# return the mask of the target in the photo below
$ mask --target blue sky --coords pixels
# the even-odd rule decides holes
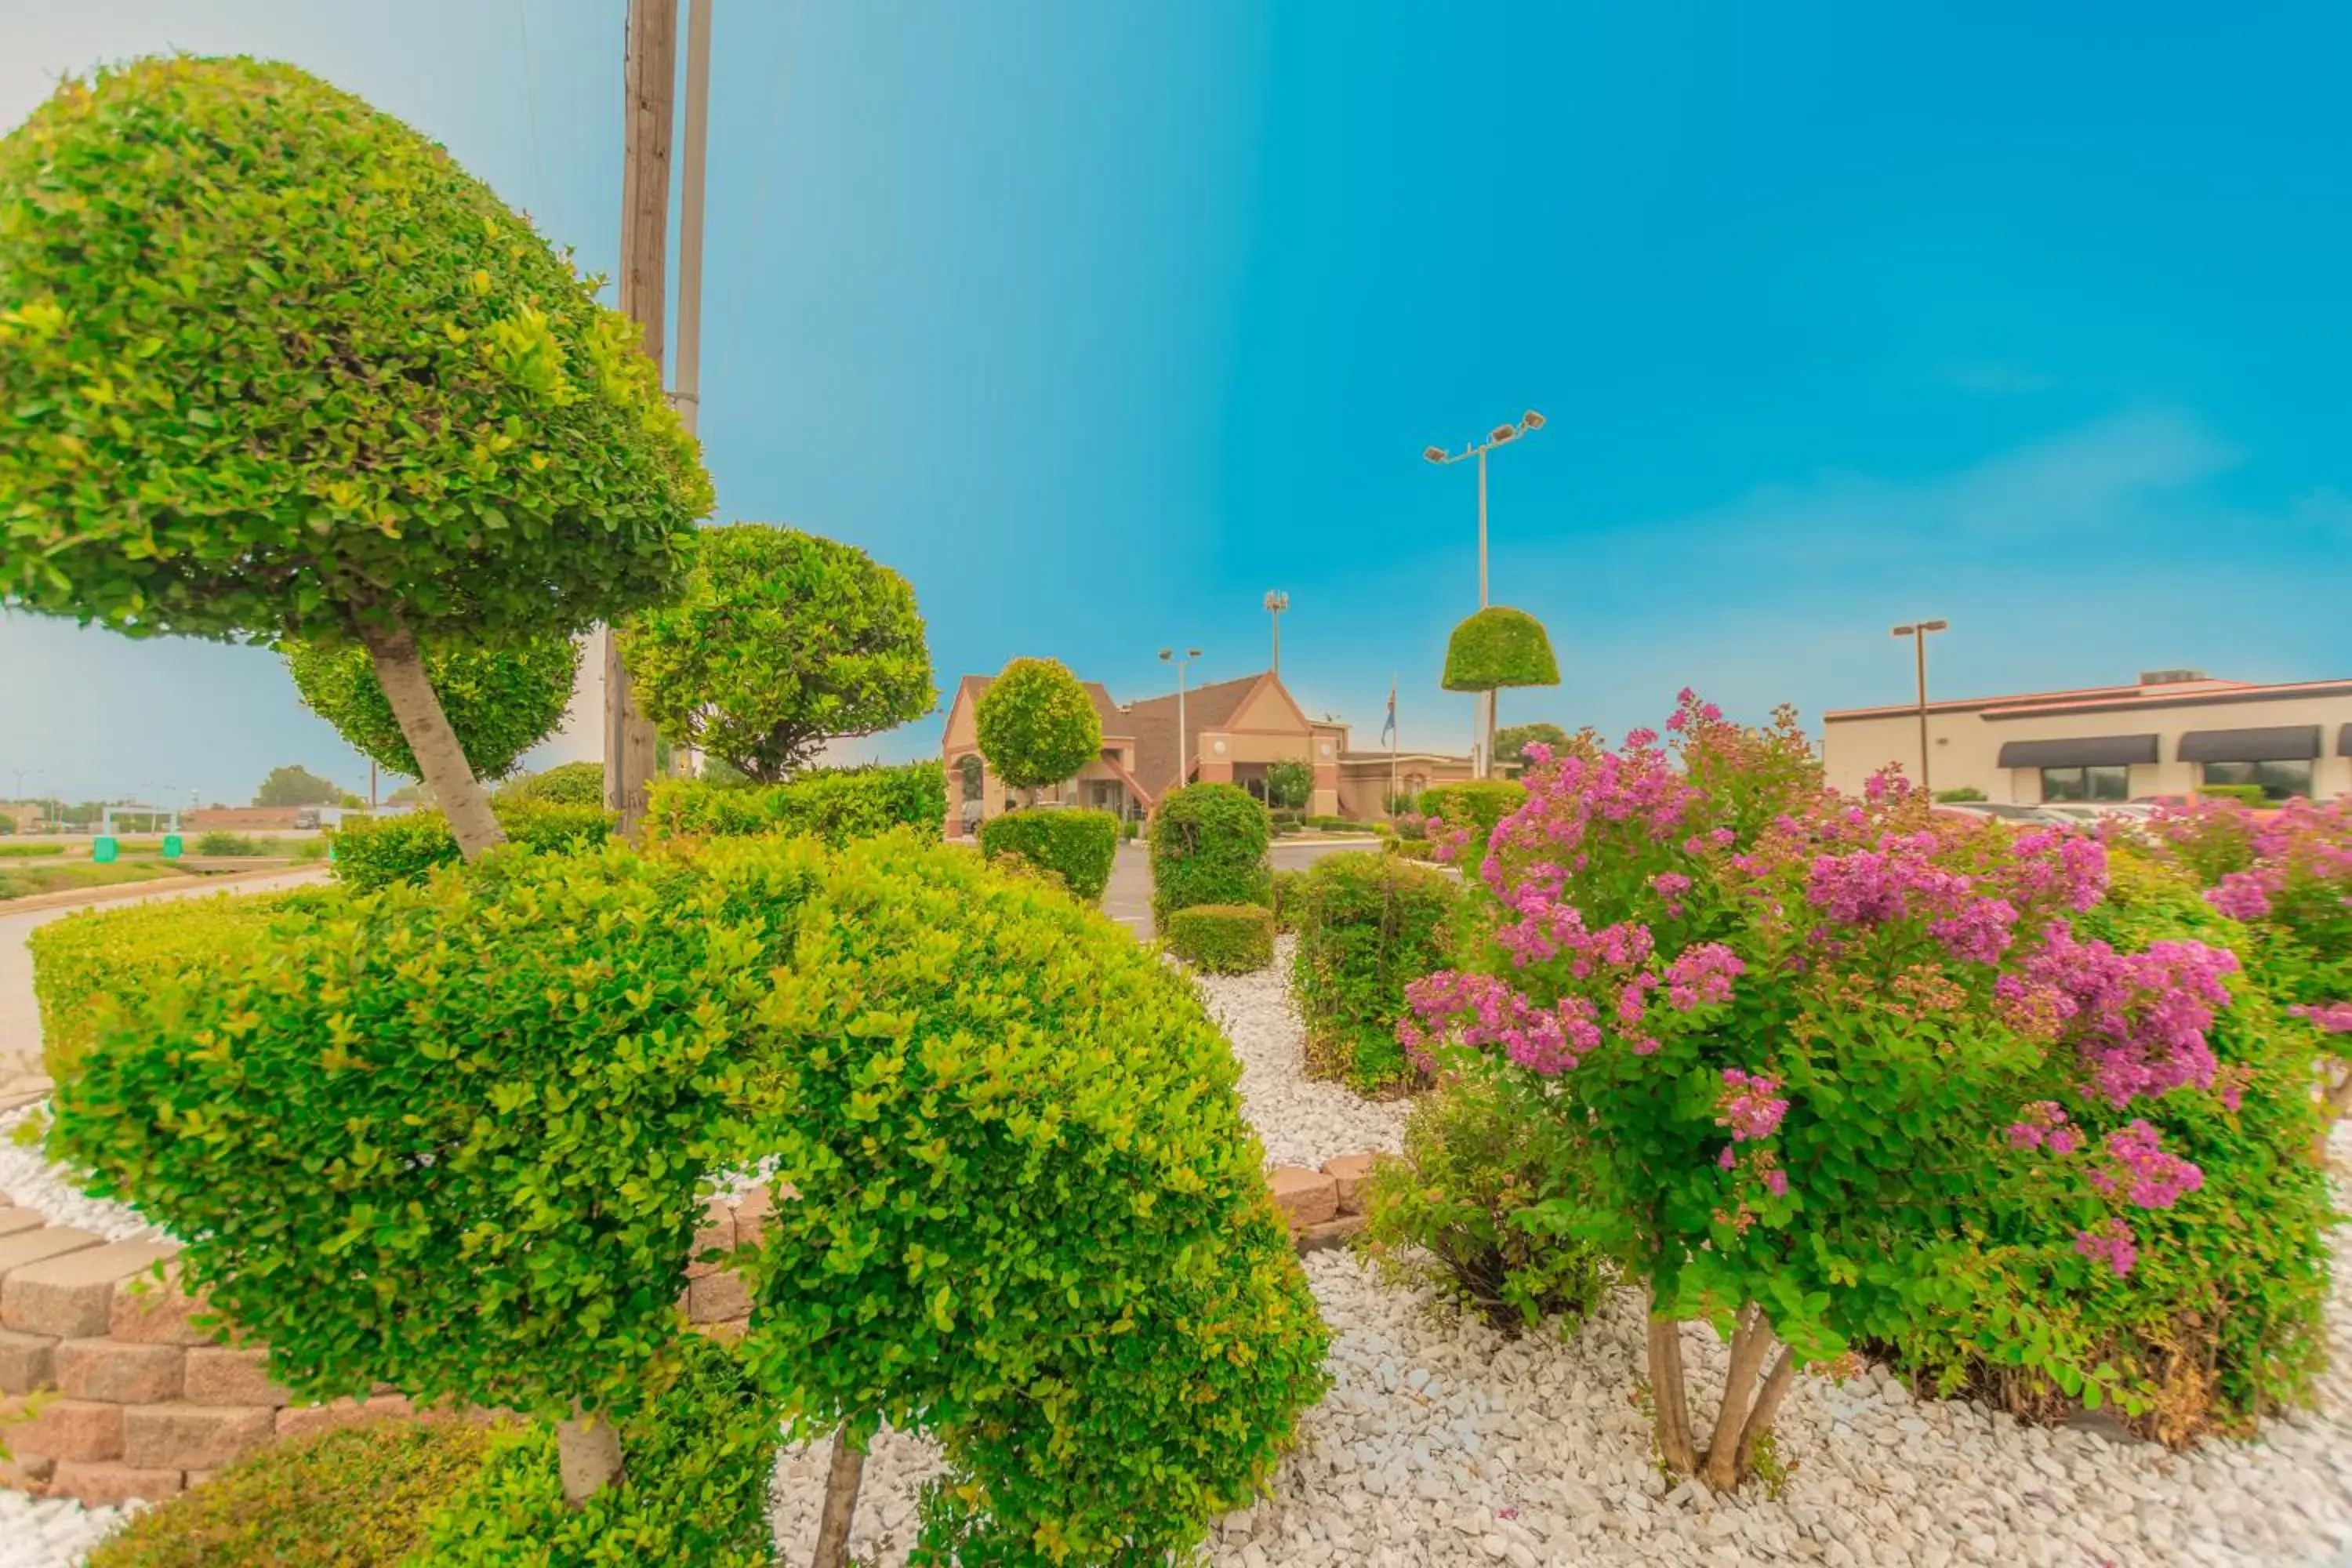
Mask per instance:
[[[1549,625],[1566,673],[1559,690],[1507,694],[1502,716],[1622,729],[1655,719],[1687,681],[1744,715],[1903,700],[1911,674],[1894,621],[1944,616],[1933,677],[1946,695],[2101,683],[2184,664],[2252,679],[2352,676],[2352,457],[2347,451],[2352,138],[2340,111],[2352,17],[2342,6],[1841,5],[1424,6],[1197,0],[971,6],[718,1],[702,427],[724,517],[784,521],[859,543],[911,578],[929,620],[940,687],[1025,653],[1055,656],[1128,697],[1162,689],[1158,647],[1201,646],[1201,679],[1264,667],[1265,589],[1288,590],[1284,673],[1307,706],[1351,718],[1369,744],[1394,670],[1408,743],[1461,747],[1471,704],[1435,687],[1446,629],[1475,605],[1475,480],[1418,458],[1533,406],[1549,426],[1493,466],[1494,594]],[[240,0],[84,0],[10,19],[0,126],[21,120],[59,71],[168,47],[290,58],[417,124],[599,270],[617,245],[622,0],[426,0],[375,8]],[[261,651],[122,639],[0,617],[0,785],[245,798],[269,765],[290,760],[362,784],[365,772]],[[936,718],[858,750],[913,756],[936,743]]]

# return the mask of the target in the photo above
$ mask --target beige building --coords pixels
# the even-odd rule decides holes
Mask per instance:
[[[2200,671],[2150,671],[2133,685],[1929,703],[1927,711],[1928,783],[1937,792],[1971,786],[1993,802],[2113,801],[2189,795],[2203,784],[2254,784],[2276,800],[2299,795],[2318,799],[2352,792],[2352,679],[2263,685],[2207,677]],[[1822,716],[1827,782],[1839,790],[1858,794],[1870,774],[1892,763],[1916,781],[1920,772],[1921,737],[1916,704],[1828,712]]]
[[[1146,816],[1167,792],[1185,782],[1234,782],[1263,799],[1266,770],[1275,763],[1294,760],[1309,763],[1315,775],[1307,812],[1367,820],[1386,816],[1392,766],[1399,789],[1410,791],[1472,776],[1469,759],[1438,753],[1355,751],[1344,722],[1311,720],[1270,671],[1190,689],[1182,697],[1182,733],[1178,729],[1179,697],[1171,693],[1119,705],[1099,682],[1083,682],[1102,724],[1102,753],[1070,781],[1042,792],[1042,798],[1130,816]],[[950,832],[1024,803],[987,768],[977,748],[975,708],[992,678],[969,675],[960,682],[949,711],[943,739]]]

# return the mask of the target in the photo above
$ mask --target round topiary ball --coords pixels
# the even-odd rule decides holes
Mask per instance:
[[[424,664],[441,706],[477,778],[499,779],[510,772],[522,756],[560,727],[572,697],[580,648],[569,637],[541,637],[499,647],[446,645],[426,647]],[[349,743],[384,770],[411,778],[422,777],[420,767],[364,649],[351,643],[316,644],[289,641],[280,648],[304,704],[330,722]]]
[[[1559,669],[1544,627],[1533,616],[1512,607],[1495,605],[1481,610],[1460,624],[1450,637],[1443,680],[1445,689],[1456,691],[1486,691],[1507,687],[1549,686],[1559,684]]]
[[[1065,666],[1051,659],[1018,658],[1008,664],[978,700],[975,714],[978,747],[999,779],[1014,788],[1035,789],[1066,781],[1101,754],[1100,718],[1085,689]]]

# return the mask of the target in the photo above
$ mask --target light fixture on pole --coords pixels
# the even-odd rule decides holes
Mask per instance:
[[[1942,618],[1891,627],[1891,635],[1896,637],[1910,637],[1915,642],[1916,678],[1916,705],[1919,736],[1919,788],[1924,795],[1930,792],[1930,771],[1926,647],[1926,637],[1948,629],[1949,623]]]
[[[1478,606],[1483,610],[1489,606],[1489,579],[1487,533],[1487,454],[1494,449],[1542,428],[1547,421],[1538,411],[1528,410],[1517,422],[1496,426],[1484,439],[1468,442],[1459,453],[1433,445],[1425,448],[1423,457],[1433,465],[1446,466],[1475,456],[1478,466]],[[1491,690],[1485,693],[1480,734],[1493,735],[1496,694]],[[1481,751],[1478,768],[1479,776],[1486,776],[1491,770],[1491,759]]]
[[[1178,749],[1176,787],[1181,787],[1189,779],[1192,759],[1189,753],[1190,741],[1186,721],[1186,675],[1190,662],[1202,657],[1202,649],[1189,647],[1181,658],[1171,648],[1160,649],[1158,658],[1175,666],[1179,681],[1178,700]]]
[[[1280,637],[1279,630],[1279,616],[1290,607],[1288,594],[1279,591],[1269,591],[1265,596],[1264,606],[1272,619],[1273,636],[1273,652],[1272,671],[1277,680],[1279,678]]]

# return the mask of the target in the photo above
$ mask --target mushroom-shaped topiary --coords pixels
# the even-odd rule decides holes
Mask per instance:
[[[1018,658],[1010,663],[982,696],[974,711],[978,746],[992,770],[1010,786],[1032,791],[1067,780],[1101,753],[1101,721],[1086,689],[1064,665],[1050,659]]]
[[[1482,609],[1457,626],[1449,641],[1443,684],[1450,691],[1492,691],[1504,687],[1553,686],[1561,681],[1557,661],[1544,628],[1534,617],[1516,608],[1496,605]]]
[[[524,754],[560,727],[571,700],[580,655],[579,645],[568,637],[539,637],[498,648],[428,644],[424,648],[425,670],[475,777],[493,780],[506,777]],[[279,647],[305,705],[333,725],[345,741],[381,767],[396,774],[421,780],[422,771],[365,649],[350,643],[315,644],[289,641]],[[589,763],[599,778],[597,803],[601,803],[601,767]]]
[[[356,98],[289,64],[180,56],[145,59],[68,82],[0,142],[0,602],[131,634],[352,643],[366,648],[405,741],[468,858],[503,837],[431,683],[423,648],[453,637],[490,647],[578,632],[667,595],[712,489],[630,321],[603,307],[568,261],[436,143]]]

